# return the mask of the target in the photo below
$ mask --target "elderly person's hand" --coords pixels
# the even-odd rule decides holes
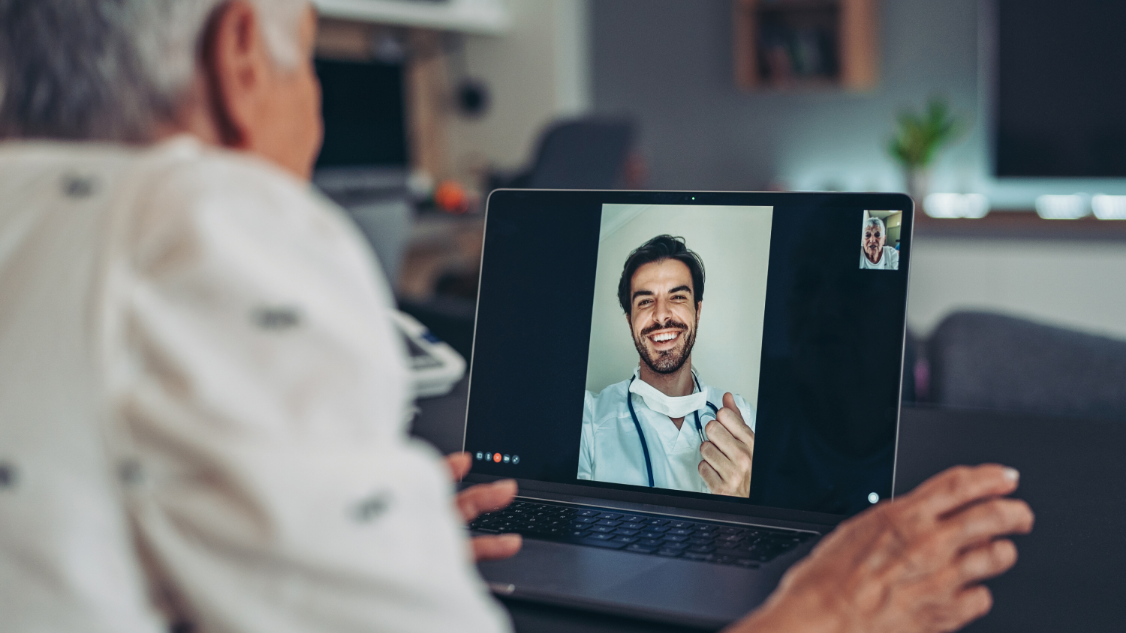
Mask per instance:
[[[483,513],[500,509],[510,504],[516,495],[517,485],[514,480],[503,480],[486,484],[479,484],[466,489],[456,496],[456,504],[460,513],[466,522],[470,522]],[[472,538],[472,548],[476,561],[508,558],[516,554],[522,546],[522,537],[518,534],[503,534]],[[450,454],[446,459],[453,481],[460,481],[470,470],[473,460],[468,452]]]
[[[993,604],[990,591],[979,583],[1011,569],[1017,558],[1016,548],[1006,535],[1029,533],[1033,524],[1033,513],[1023,501],[1001,498],[1017,489],[1017,471],[994,464],[975,467],[955,467],[929,479],[908,495],[881,504],[848,521],[819,543],[810,556],[790,569],[766,604],[731,630],[764,631],[858,633],[936,633],[956,630],[987,613]]]
[[[716,419],[708,423],[704,429],[709,440],[702,443],[700,449],[702,460],[698,465],[698,471],[712,493],[747,498],[749,494],[755,435],[745,423],[731,393],[726,393],[723,398],[723,407],[717,413]]]

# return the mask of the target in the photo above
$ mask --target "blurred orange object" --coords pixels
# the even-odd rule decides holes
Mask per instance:
[[[469,197],[465,189],[455,181],[447,180],[440,183],[436,189],[434,195],[434,201],[436,206],[442,210],[448,212],[458,214],[466,213],[469,209],[470,204]]]

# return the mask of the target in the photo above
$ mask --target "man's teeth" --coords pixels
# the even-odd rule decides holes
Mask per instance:
[[[657,334],[651,337],[651,340],[658,343],[668,341],[674,339],[679,334],[675,333],[663,333],[661,334]]]

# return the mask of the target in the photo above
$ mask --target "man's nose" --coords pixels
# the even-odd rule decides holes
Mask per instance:
[[[669,304],[664,298],[656,300],[656,303],[653,315],[654,321],[662,325],[668,322],[672,317]]]

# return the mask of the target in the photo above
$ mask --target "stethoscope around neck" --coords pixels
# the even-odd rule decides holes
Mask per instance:
[[[648,479],[648,487],[655,487],[654,478],[650,455],[648,449],[647,442],[639,420],[635,412],[632,402],[632,394],[628,388],[636,377],[631,377],[629,385],[626,392],[627,405],[634,424],[637,431],[645,461]],[[694,411],[695,425],[702,444],[706,440],[706,436],[703,431],[699,410]],[[714,415],[718,416],[718,407],[709,401],[705,404],[710,408]],[[695,386],[698,391],[703,391],[697,377],[693,373],[693,378]]]

